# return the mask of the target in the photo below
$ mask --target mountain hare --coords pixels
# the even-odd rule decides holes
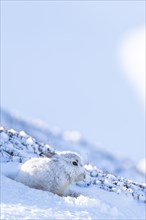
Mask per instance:
[[[83,162],[81,158],[77,153],[69,152],[63,152],[55,155],[51,158],[34,158],[29,160],[23,164],[22,165],[19,170],[17,176],[16,174],[15,180],[24,184],[32,188],[34,188],[52,192],[61,196],[63,195],[68,186],[72,183],[79,181],[84,180],[85,176],[85,169],[83,165]]]

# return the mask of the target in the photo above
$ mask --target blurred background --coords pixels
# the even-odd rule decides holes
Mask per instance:
[[[145,1],[53,1],[1,1],[1,106],[6,109],[12,111],[16,111],[33,119],[38,118],[49,124],[50,128],[54,127],[58,127],[64,130],[77,130],[87,139],[95,143],[100,147],[111,152],[120,157],[126,157],[138,161],[145,156],[145,54]]]

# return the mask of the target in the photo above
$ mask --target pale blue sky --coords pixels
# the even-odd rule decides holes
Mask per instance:
[[[144,24],[144,1],[74,1],[2,1],[1,6],[1,59],[2,97],[1,95],[2,106],[8,110],[15,110],[29,117],[42,119],[48,123],[50,127],[57,126],[64,130],[78,130],[89,140],[95,143],[99,143],[102,147],[122,157],[128,156],[136,161],[144,157],[144,109],[139,100],[133,88],[126,79],[117,60],[117,51],[123,35],[132,29]]]

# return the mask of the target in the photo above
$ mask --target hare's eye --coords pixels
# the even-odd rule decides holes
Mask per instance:
[[[78,163],[75,161],[74,161],[71,163],[75,166],[78,166]]]

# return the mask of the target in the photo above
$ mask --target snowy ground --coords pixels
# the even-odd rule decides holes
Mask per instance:
[[[71,197],[60,197],[51,193],[43,191],[30,188],[20,183],[18,183],[2,175],[1,184],[1,219],[9,219],[7,220],[16,219],[34,219],[32,220],[39,219],[130,219],[145,219],[145,213],[144,204],[123,195],[118,195],[114,193],[110,193],[106,191],[96,188],[96,186],[91,186],[87,188],[80,188],[76,186],[76,191],[81,194],[77,198]]]
[[[108,153],[102,152],[97,148],[87,142],[80,139],[78,134],[65,133],[61,137],[60,134],[54,135],[52,133],[45,135],[33,125],[33,131],[35,135],[27,135],[28,130],[31,130],[32,126],[24,122],[21,126],[19,125],[19,121],[15,120],[17,126],[24,127],[24,131],[9,130],[1,127],[1,140],[0,144],[1,162],[1,220],[18,220],[31,219],[29,220],[41,219],[46,220],[51,219],[97,219],[104,220],[109,219],[134,220],[144,220],[146,217],[145,207],[146,199],[146,187],[144,183],[144,175],[134,166],[127,166]],[[18,171],[20,164],[32,157],[48,156],[51,154],[57,153],[57,150],[67,150],[62,148],[62,146],[67,147],[68,142],[70,147],[69,150],[77,149],[79,148],[80,153],[84,152],[85,161],[89,164],[85,165],[86,171],[86,177],[85,181],[79,183],[71,186],[66,192],[65,196],[61,197],[53,194],[49,192],[33,189],[13,180],[13,179]],[[7,119],[7,126],[9,123],[9,128],[14,128],[11,123]],[[121,173],[126,175],[126,177],[129,175],[131,180],[124,177],[121,177]],[[50,141],[41,140],[47,136],[48,136]],[[54,150],[54,146],[58,146],[56,150]],[[73,142],[69,141],[73,138]],[[99,170],[99,164],[101,165]],[[89,158],[87,159],[87,154]]]

